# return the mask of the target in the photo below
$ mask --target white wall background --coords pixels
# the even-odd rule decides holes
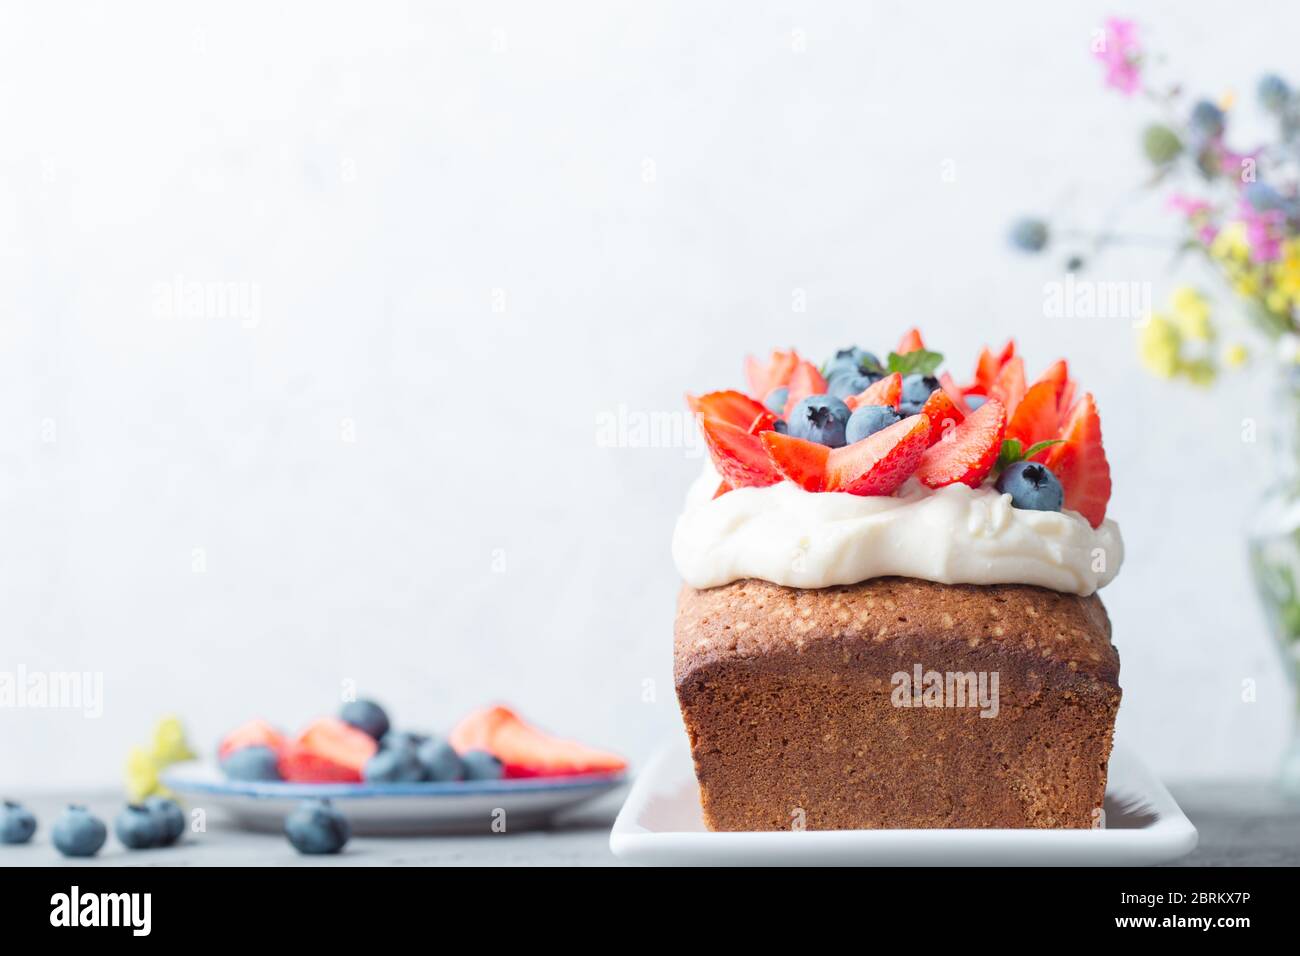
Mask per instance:
[[[1168,776],[1267,773],[1287,730],[1286,686],[1248,585],[1241,533],[1268,471],[1267,447],[1241,444],[1240,419],[1269,414],[1260,372],[1209,394],[1169,389],[1139,372],[1127,322],[1044,319],[1041,292],[1056,263],[1011,257],[1002,237],[1013,214],[1070,205],[1084,220],[1145,171],[1134,141],[1146,110],[1105,91],[1086,44],[1108,7],[1098,4],[843,3],[535,3],[224,5],[201,12],[173,4],[6,4],[0,22],[0,668],[103,671],[105,715],[0,709],[0,788],[111,780],[160,712],[180,712],[201,744],[254,713],[292,726],[333,708],[343,678],[386,701],[401,724],[439,727],[487,699],[511,700],[542,724],[644,757],[678,722],[670,679],[670,634],[677,580],[667,546],[682,492],[699,465],[680,449],[598,448],[594,425],[600,412],[678,410],[683,391],[739,382],[741,354],[792,343],[818,356],[843,343],[886,349],[913,322],[964,369],[982,344],[1016,334],[1035,371],[1062,354],[1101,402],[1129,564],[1106,594],[1123,659],[1123,730]],[[1212,4],[1141,3],[1148,42],[1173,56],[1194,89],[1249,95],[1261,66],[1292,67],[1300,11],[1278,4],[1247,17],[1215,16]],[[175,279],[244,283],[261,296],[256,320],[160,315],[154,287]],[[1152,280],[1160,297],[1179,279],[1155,253],[1114,252],[1092,277]],[[1135,227],[1171,229],[1152,201],[1133,214]],[[1241,703],[1246,678],[1258,680],[1258,702]]]

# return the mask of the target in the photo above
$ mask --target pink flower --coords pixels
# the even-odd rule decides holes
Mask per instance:
[[[1110,18],[1105,21],[1103,34],[1094,41],[1093,55],[1106,66],[1105,83],[1126,95],[1133,95],[1140,87],[1141,49],[1137,38],[1136,27],[1133,21],[1116,18]]]
[[[1212,220],[1213,206],[1206,200],[1180,193],[1175,193],[1170,197],[1169,206],[1184,215],[1201,243],[1207,246],[1217,237],[1218,227]]]
[[[1245,227],[1247,243],[1250,247],[1252,259],[1257,262],[1271,262],[1279,259],[1281,242],[1284,236],[1285,214],[1282,210],[1257,210],[1250,203],[1243,200],[1240,204],[1240,214]]]

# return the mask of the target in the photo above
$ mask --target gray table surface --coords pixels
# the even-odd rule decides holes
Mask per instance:
[[[278,835],[243,832],[214,819],[207,833],[187,835],[182,844],[168,849],[128,851],[111,837],[99,857],[74,863],[91,865],[272,866],[339,866],[572,865],[595,866],[619,865],[608,846],[608,832],[624,794],[615,792],[560,817],[549,829],[495,835],[391,838],[355,837],[342,855],[327,857],[301,857]],[[1199,847],[1176,865],[1195,866],[1236,865],[1300,865],[1300,804],[1286,801],[1267,783],[1214,782],[1170,786],[1171,791],[1200,833]],[[94,796],[46,793],[27,796],[24,801],[43,824],[32,844],[18,847],[0,846],[0,865],[59,865],[65,862],[48,841],[49,824],[72,798],[85,804],[107,821],[122,807],[120,799],[108,793]]]

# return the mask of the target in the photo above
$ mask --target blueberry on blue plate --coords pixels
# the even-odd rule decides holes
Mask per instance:
[[[498,780],[504,776],[504,768],[502,762],[489,752],[481,750],[471,750],[460,756],[465,772],[465,780]]]
[[[781,415],[783,411],[788,398],[789,387],[782,386],[772,389],[764,399],[764,404],[768,410],[777,415]]]
[[[407,731],[390,730],[379,742],[381,749],[406,749],[415,750],[429,737],[424,734]]]
[[[790,436],[837,448],[845,445],[845,426],[851,414],[850,409],[841,399],[825,394],[809,396],[796,405],[791,414],[788,424]]]
[[[13,845],[27,843],[36,831],[37,821],[33,814],[21,805],[6,799],[0,807],[0,843]]]
[[[460,757],[451,745],[444,739],[431,738],[420,745],[418,752],[420,762],[428,779],[437,782],[459,781],[465,778],[466,772]]]
[[[899,421],[902,417],[890,406],[869,405],[861,406],[854,410],[846,425],[846,443],[852,444]]]
[[[175,844],[185,831],[186,825],[185,815],[180,806],[175,800],[160,796],[150,796],[143,803],[159,824],[159,846],[168,846]]]
[[[923,405],[929,398],[933,391],[940,386],[937,377],[918,374],[912,374],[902,378],[902,385],[901,402],[918,405]]]
[[[94,816],[83,806],[74,804],[69,806],[54,824],[51,833],[52,842],[58,851],[67,857],[90,857],[95,855],[103,846],[107,838],[107,828],[103,822]]]
[[[380,750],[365,763],[362,774],[365,781],[369,783],[401,783],[420,782],[424,777],[424,772],[415,750],[400,747]]]
[[[872,374],[863,374],[855,371],[839,372],[828,380],[827,394],[840,399],[859,394],[879,380],[881,376]]]
[[[1060,511],[1063,505],[1063,491],[1060,481],[1047,467],[1039,463],[1021,460],[1013,463],[1003,470],[996,483],[996,488],[999,492],[1010,495],[1013,507],[1025,510]]]
[[[130,804],[121,811],[114,821],[114,832],[120,842],[130,849],[143,849],[155,847],[160,844],[162,836],[160,822],[143,804]]]
[[[351,828],[345,817],[327,800],[308,800],[300,804],[286,819],[284,830],[289,841],[300,853],[312,855],[333,854],[341,851],[351,837]]]
[[[221,769],[228,779],[242,781],[274,781],[282,779],[278,767],[278,756],[270,747],[263,745],[253,745],[239,748],[228,754],[220,763]]]
[[[389,718],[383,708],[372,701],[363,699],[345,703],[341,709],[340,716],[343,721],[366,733],[377,741],[383,738],[390,728]]]

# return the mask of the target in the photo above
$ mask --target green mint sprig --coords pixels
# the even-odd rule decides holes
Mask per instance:
[[[1003,440],[995,466],[995,470],[1000,472],[1010,465],[1017,461],[1030,459],[1045,449],[1054,445],[1062,443],[1062,439],[1045,440],[1032,444],[1028,449],[1024,449],[1020,440],[1013,438]]]
[[[943,361],[942,353],[919,349],[901,355],[895,352],[890,352],[887,361],[887,371],[891,372],[897,372],[904,376],[919,374],[928,376],[933,375]]]

